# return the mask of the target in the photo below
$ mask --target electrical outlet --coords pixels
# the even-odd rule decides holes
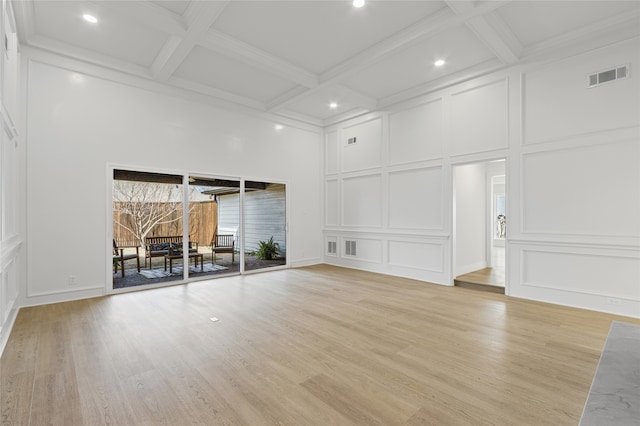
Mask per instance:
[[[618,298],[608,298],[608,303],[612,305],[620,305],[622,304],[622,300]]]
[[[74,275],[70,275],[68,278],[68,284],[69,286],[73,286],[77,284],[77,277]]]

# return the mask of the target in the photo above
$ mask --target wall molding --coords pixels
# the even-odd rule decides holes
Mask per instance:
[[[525,274],[527,268],[523,265],[526,253],[537,253],[563,255],[577,255],[587,258],[589,257],[601,259],[607,258],[614,259],[637,260],[640,264],[640,251],[635,255],[624,255],[620,254],[616,255],[609,253],[596,253],[585,250],[543,250],[538,248],[534,249],[519,248],[519,261],[521,265],[520,270],[520,286],[533,287],[575,293],[626,300],[634,302],[640,302],[640,289],[637,297],[633,297],[625,295],[606,293],[605,292],[582,289],[578,287],[565,288],[553,284],[527,281]]]
[[[519,186],[520,230],[520,235],[545,235],[550,237],[555,236],[560,240],[564,240],[572,238],[578,239],[594,239],[618,241],[624,244],[630,244],[640,239],[640,235],[623,235],[619,234],[575,232],[571,233],[546,232],[542,230],[536,230],[528,228],[527,221],[527,215],[525,207],[525,188],[531,177],[527,175],[526,160],[537,156],[539,157],[560,152],[578,152],[585,149],[628,144],[638,144],[638,134],[635,135],[635,139],[629,137],[632,135],[624,131],[625,138],[604,143],[596,143],[565,146],[559,146],[552,149],[538,150],[521,153],[519,160],[520,177]],[[634,126],[631,128],[640,130],[640,126]]]
[[[364,238],[375,237],[382,239],[383,238],[395,237],[405,239],[408,241],[433,240],[450,240],[450,234],[421,233],[413,232],[399,232],[394,230],[382,231],[378,229],[376,230],[355,229],[337,228],[331,228],[327,227],[322,231],[325,236],[337,236],[344,235],[356,237],[361,236]]]
[[[386,241],[387,249],[387,255],[386,262],[388,265],[402,268],[406,268],[439,273],[444,273],[445,257],[445,250],[444,243],[423,242],[419,242],[410,240],[402,239],[389,239]],[[391,243],[395,242],[396,243],[403,243],[416,244],[428,246],[433,246],[439,248],[440,252],[440,267],[437,269],[433,269],[425,267],[414,266],[394,263],[390,261]]]
[[[4,271],[8,266],[18,258],[20,251],[24,244],[22,240],[18,236],[14,236],[4,241],[3,240],[1,245],[2,249],[0,253],[0,272]]]
[[[640,125],[632,125],[628,126],[603,129],[595,131],[581,133],[577,133],[564,136],[560,136],[531,142],[521,141],[525,154],[530,154],[540,152],[553,151],[605,144],[613,144],[626,141],[637,140],[640,129]]]
[[[520,245],[542,246],[555,247],[594,249],[602,249],[628,251],[640,251],[640,237],[639,237],[636,244],[617,244],[611,243],[583,242],[561,241],[555,239],[551,239],[547,240],[543,239],[508,239],[508,243],[515,246]]]

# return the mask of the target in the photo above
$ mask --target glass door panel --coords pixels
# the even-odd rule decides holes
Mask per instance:
[[[240,272],[240,261],[238,241],[239,229],[239,203],[240,181],[236,180],[209,178],[207,177],[189,176],[189,231],[192,244],[191,250],[198,254],[190,254],[189,277],[194,278],[205,277]]]
[[[141,172],[115,169],[113,179],[113,289],[138,286],[183,280],[183,261],[181,256],[183,239],[183,195],[182,176],[156,173]]]
[[[274,183],[245,181],[244,205],[245,269],[247,271],[286,265],[286,188],[284,184]]]

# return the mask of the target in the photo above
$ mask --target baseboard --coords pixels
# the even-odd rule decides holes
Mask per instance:
[[[15,308],[16,307],[12,308],[6,321],[2,326],[0,330],[0,357],[1,357],[8,341],[10,335],[19,311],[20,309],[19,307]]]
[[[310,266],[323,263],[321,258],[309,258],[307,259],[303,259],[292,261],[290,265],[292,268],[299,267]]]

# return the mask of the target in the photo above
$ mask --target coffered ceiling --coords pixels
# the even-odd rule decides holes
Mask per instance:
[[[281,117],[321,126],[359,115],[432,90],[445,82],[462,81],[543,54],[570,46],[612,42],[640,35],[640,1],[437,1],[367,0],[363,7],[355,8],[350,0],[245,1],[241,0],[201,1],[90,1],[12,0],[21,44],[105,67]],[[93,15],[98,21],[92,24],[82,19],[85,14]],[[439,58],[446,62],[440,67],[433,65]]]

